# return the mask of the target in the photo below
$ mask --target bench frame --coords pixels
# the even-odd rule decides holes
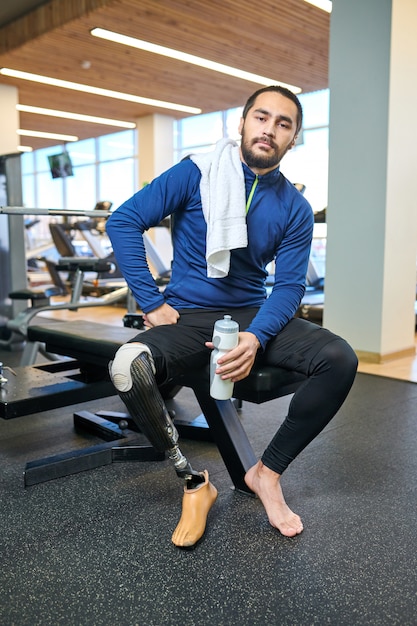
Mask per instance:
[[[189,423],[176,417],[174,423],[181,437],[215,441],[235,488],[246,493],[252,493],[245,484],[244,477],[248,469],[256,463],[257,459],[239,417],[239,406],[242,401],[261,403],[293,393],[307,379],[304,375],[273,367],[263,367],[253,370],[245,380],[235,384],[233,400],[214,400],[209,393],[209,372],[191,373],[180,377],[160,390],[166,401],[174,397],[182,385],[192,389],[203,413]],[[45,342],[48,352],[60,354],[105,367],[121,345],[137,334],[137,330],[116,327],[90,322],[77,321],[45,326],[33,326],[28,329],[28,340]],[[113,433],[113,438],[132,437],[135,427],[127,414],[95,413],[82,412],[82,420],[79,413],[74,414],[74,425],[102,437],[104,432]],[[61,469],[67,473],[72,473],[78,462],[68,463],[68,455],[61,455],[61,459],[54,456],[49,464],[48,459],[30,464],[26,467],[25,478],[28,484],[36,484],[32,480],[48,480],[48,464],[55,469],[51,478],[57,477],[56,466],[62,460]],[[132,440],[131,454],[111,452],[112,460],[144,460],[135,456],[135,446]],[[125,448],[120,441],[115,445],[106,446],[111,450]],[[94,454],[94,448],[87,450],[87,457]],[[119,427],[126,422],[127,431]]]

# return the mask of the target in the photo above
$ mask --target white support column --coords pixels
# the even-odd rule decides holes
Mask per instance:
[[[22,289],[27,286],[27,276],[24,231],[24,216],[0,215],[0,315],[11,319],[27,306],[27,302],[19,300],[10,300],[7,295],[13,291]],[[14,87],[0,84],[0,204],[18,206],[22,204],[22,193],[20,157],[17,153],[17,147],[19,143],[17,132],[19,125],[19,117],[16,107],[18,100],[18,90]]]
[[[18,91],[16,87],[0,84],[0,155],[16,153],[19,142],[17,131],[19,127],[19,115],[16,106],[18,103]]]
[[[173,129],[174,119],[168,116],[157,114],[137,118],[139,166],[139,188],[142,188],[144,184],[151,182],[154,178],[166,170],[173,165]]]
[[[174,118],[158,114],[154,114],[137,119],[139,165],[138,180],[140,189],[173,165],[174,143]],[[165,228],[154,228],[149,231],[149,235],[165,268],[169,268],[172,260],[172,245],[170,235]],[[158,273],[156,266],[154,274]]]
[[[417,201],[414,185],[417,168],[417,127],[414,123],[414,112],[417,108],[417,84],[414,77],[417,64],[417,46],[415,38],[415,25],[417,21],[417,2],[409,0],[334,0],[331,22],[330,53],[330,144],[328,230],[326,269],[324,325],[347,339],[362,359],[375,362],[414,353],[417,237]]]

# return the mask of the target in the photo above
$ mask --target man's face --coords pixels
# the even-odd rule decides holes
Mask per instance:
[[[264,92],[257,97],[253,106],[248,112],[245,120],[241,119],[239,130],[242,137],[241,146],[241,153],[243,161],[257,174],[264,174],[276,167],[288,150],[293,147],[296,137],[297,115],[298,111],[296,105],[288,98],[276,92]]]

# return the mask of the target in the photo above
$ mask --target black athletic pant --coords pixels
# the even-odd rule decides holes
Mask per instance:
[[[280,474],[285,470],[293,459],[321,432],[342,405],[353,383],[357,367],[357,358],[351,347],[340,337],[317,325],[302,319],[294,318],[267,345],[265,351],[259,350],[256,361],[260,365],[274,365],[306,375],[308,379],[298,389],[292,398],[287,417],[261,457],[266,466]],[[180,317],[176,325],[158,326],[140,334],[133,340],[149,345],[155,362],[157,383],[162,384],[185,372],[202,367],[209,362],[210,352],[204,344],[212,338],[214,322],[229,313],[243,332],[257,312],[256,308],[244,309],[222,310],[183,309],[179,311]]]

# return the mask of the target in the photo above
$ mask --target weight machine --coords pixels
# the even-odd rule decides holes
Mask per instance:
[[[82,299],[82,289],[86,272],[108,273],[112,271],[112,264],[107,260],[94,257],[62,257],[55,266],[56,272],[65,271],[71,272],[73,276],[71,294],[69,301],[60,303],[52,303],[51,298],[58,295],[63,295],[63,290],[58,286],[42,289],[29,289],[27,285],[23,231],[23,215],[30,215],[67,216],[72,215],[86,217],[90,216],[107,218],[110,214],[106,211],[90,211],[29,208],[13,206],[0,207],[0,217],[7,216],[9,220],[9,233],[17,230],[13,223],[16,218],[22,230],[21,245],[10,246],[10,255],[9,264],[5,271],[12,267],[21,265],[25,271],[23,279],[22,272],[17,276],[10,271],[5,282],[11,287],[7,294],[2,294],[5,301],[1,303],[6,314],[4,326],[7,330],[7,337],[0,340],[0,345],[5,348],[19,349],[25,341],[21,365],[34,364],[38,350],[43,350],[40,344],[27,342],[27,330],[32,319],[40,313],[52,310],[73,310],[110,305],[126,299],[128,312],[133,314],[136,310],[136,304],[127,285],[122,286],[108,293],[101,297]],[[6,297],[10,303],[8,309],[6,303]],[[26,306],[29,300],[30,306]]]

